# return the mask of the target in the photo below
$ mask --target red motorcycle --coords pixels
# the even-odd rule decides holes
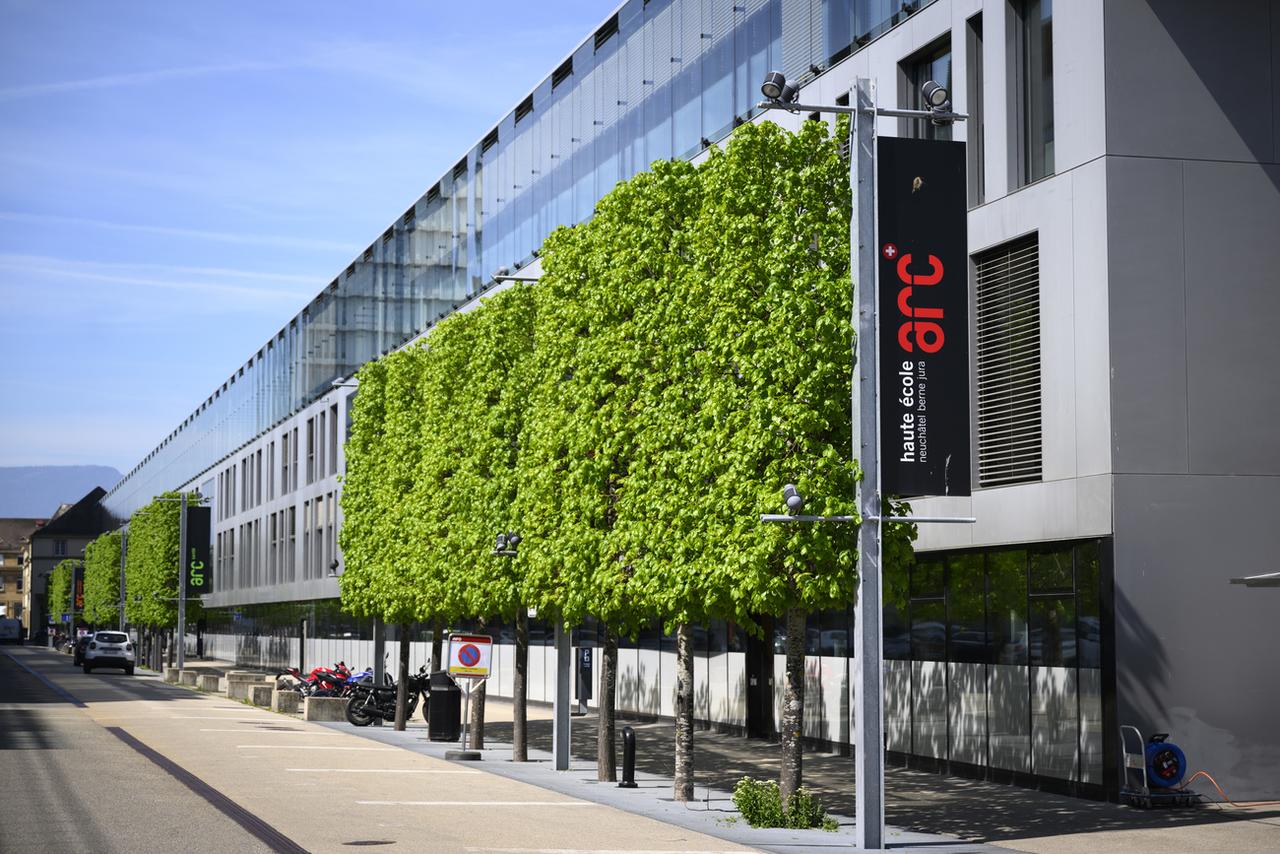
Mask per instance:
[[[282,690],[294,690],[306,696],[344,696],[350,692],[349,680],[352,672],[343,662],[338,662],[333,668],[317,667],[304,676],[297,668],[291,668],[277,673],[277,686]]]

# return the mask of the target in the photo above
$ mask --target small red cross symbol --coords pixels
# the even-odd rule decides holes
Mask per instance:
[[[885,259],[892,260],[898,255],[898,248],[892,243],[886,243],[882,249],[882,254]]]

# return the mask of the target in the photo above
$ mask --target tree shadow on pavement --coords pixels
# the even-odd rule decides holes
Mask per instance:
[[[891,825],[918,832],[945,835],[969,841],[982,842],[1111,830],[1128,830],[1262,819],[1280,817],[1280,810],[1234,815],[1211,808],[1149,811],[1022,788],[900,768],[886,768],[886,821]],[[701,729],[695,734],[695,785],[728,793],[741,777],[774,778],[779,773],[778,743]],[[855,814],[853,759],[847,755],[805,752],[804,784],[817,793],[827,810],[850,819]],[[670,721],[637,720],[618,716],[619,768],[621,772],[621,728],[627,724],[635,728],[637,772],[669,778],[674,774],[674,727]],[[572,748],[575,758],[595,763],[597,722],[595,712],[572,721]],[[532,719],[529,723],[530,747],[550,752],[552,745],[552,721]],[[486,723],[486,736],[490,741],[511,743],[511,722]]]

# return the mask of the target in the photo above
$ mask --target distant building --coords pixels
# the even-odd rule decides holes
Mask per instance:
[[[26,588],[24,561],[24,543],[45,521],[41,519],[13,518],[1,518],[0,523],[0,618],[21,618],[24,613],[24,592]]]
[[[29,534],[23,562],[23,590],[22,619],[28,637],[36,637],[51,623],[59,620],[62,611],[51,611],[46,602],[48,576],[60,562],[69,558],[82,559],[86,545],[103,533],[115,527],[114,521],[100,503],[106,492],[102,487],[97,487],[73,504],[61,506],[53,518]]]

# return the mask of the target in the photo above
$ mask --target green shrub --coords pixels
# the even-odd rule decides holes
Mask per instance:
[[[835,831],[838,825],[834,818],[828,815],[815,795],[807,789],[798,789],[784,809],[778,783],[772,780],[759,781],[744,777],[736,785],[733,794],[733,801],[745,820],[753,827],[780,827],[794,829],[803,829],[820,827],[828,831]]]

